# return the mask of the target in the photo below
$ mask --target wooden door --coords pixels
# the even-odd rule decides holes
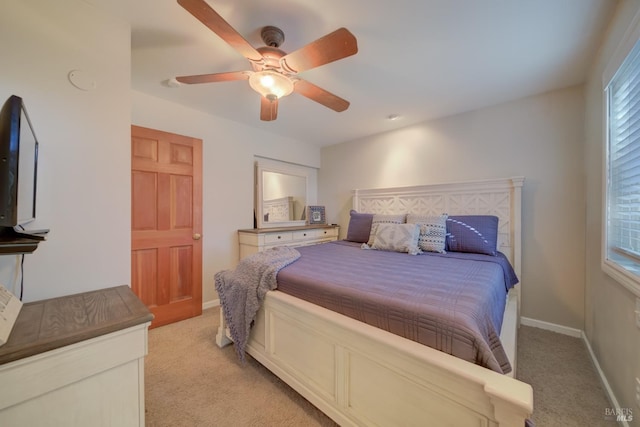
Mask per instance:
[[[199,315],[202,311],[202,190],[202,140],[132,125],[131,135],[132,159],[132,290],[149,308],[155,317],[150,327],[159,326]]]

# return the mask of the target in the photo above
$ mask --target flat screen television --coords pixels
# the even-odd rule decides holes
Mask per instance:
[[[39,144],[21,97],[13,95],[6,100],[0,112],[0,227],[19,229],[23,229],[23,225],[33,221],[36,217],[36,197],[37,183],[38,149]]]

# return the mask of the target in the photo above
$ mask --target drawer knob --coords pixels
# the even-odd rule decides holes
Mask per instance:
[[[305,237],[308,235],[305,233],[303,233],[303,236]]]
[[[279,239],[281,239],[281,236],[279,235],[276,237]]]

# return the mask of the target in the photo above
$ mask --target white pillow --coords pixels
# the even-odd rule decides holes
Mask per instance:
[[[419,224],[420,228],[420,233],[418,243],[418,247],[423,251],[442,253],[446,253],[445,249],[446,239],[446,222],[448,215],[446,214],[435,216],[408,214],[407,217],[407,223]]]
[[[377,225],[385,223],[388,224],[401,224],[406,222],[406,214],[395,214],[391,215],[374,214],[373,216],[370,234],[367,244],[369,247],[373,247]]]
[[[418,240],[420,232],[420,226],[417,224],[405,224],[383,223],[379,223],[376,228],[374,242],[370,249],[400,252],[405,252],[414,255],[420,253],[418,246]]]

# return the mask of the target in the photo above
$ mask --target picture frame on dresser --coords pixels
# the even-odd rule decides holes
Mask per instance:
[[[309,225],[322,225],[326,224],[325,206],[307,206],[307,220]]]

